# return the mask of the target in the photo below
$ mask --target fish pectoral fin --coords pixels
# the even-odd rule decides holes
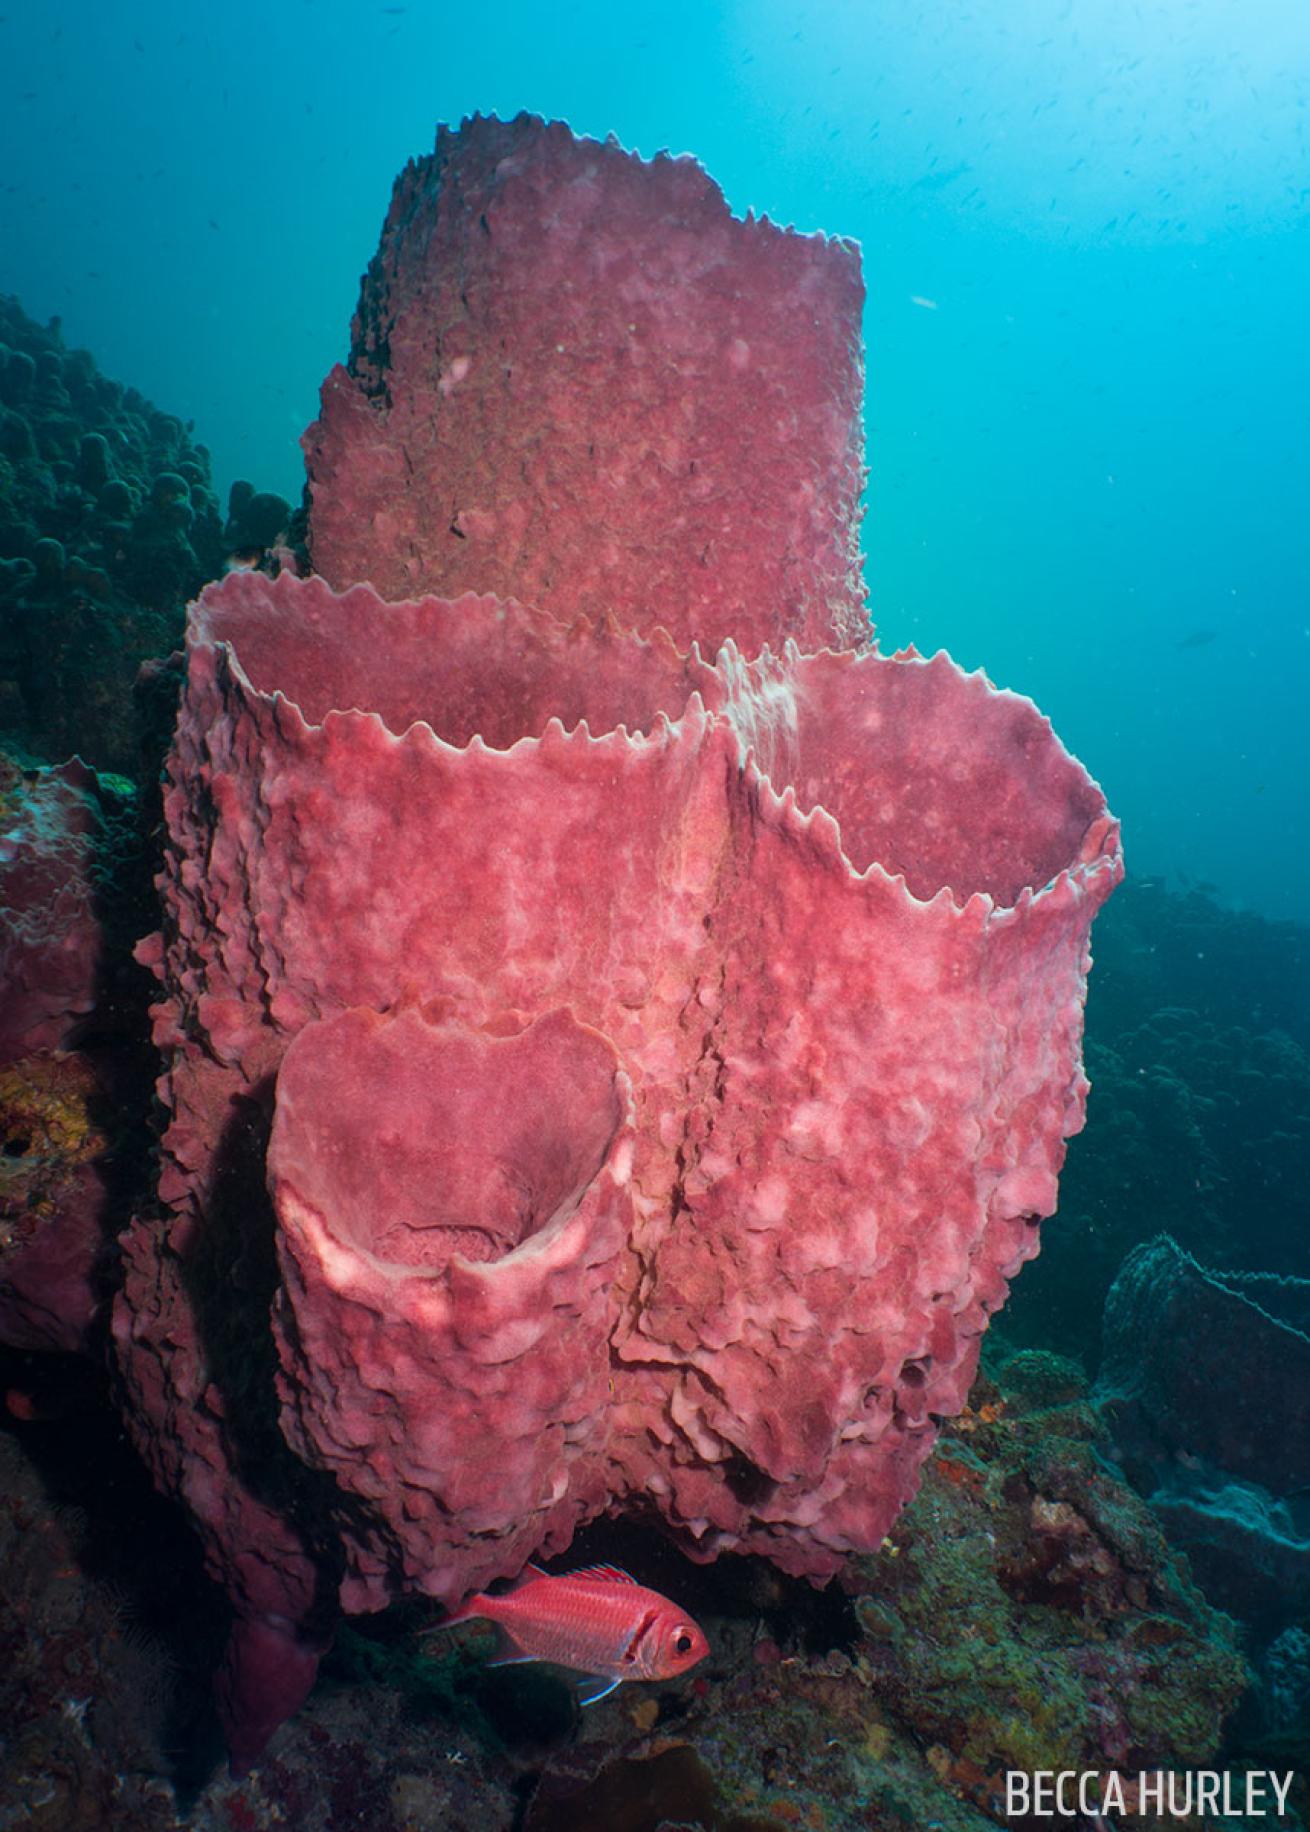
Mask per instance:
[[[532,1663],[540,1658],[525,1651],[509,1630],[503,1624],[495,1623],[496,1645],[494,1655],[485,1663],[489,1667],[500,1667],[506,1665]]]
[[[610,1694],[621,1683],[618,1679],[603,1675],[586,1675],[580,1678],[575,1687],[579,1703],[584,1707],[599,1701]]]
[[[519,1667],[532,1660],[540,1660],[540,1654],[529,1654],[512,1635],[501,1620],[494,1626],[497,1631],[497,1644],[486,1664],[490,1667]]]

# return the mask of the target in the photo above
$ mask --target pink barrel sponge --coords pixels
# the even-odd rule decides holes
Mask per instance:
[[[358,1008],[305,1028],[282,1060],[268,1161],[283,1278],[275,1322],[283,1361],[284,1431],[307,1463],[326,1463],[385,1520],[412,1582],[451,1595],[486,1557],[485,1536],[497,1536],[488,1569],[524,1565],[543,1540],[567,1541],[580,1517],[599,1511],[608,1498],[603,1472],[619,1262],[631,1235],[632,1100],[612,1044],[561,1009],[502,1037],[454,1023],[429,1024],[412,1008],[387,1017]]]
[[[984,1330],[1054,1205],[1065,1139],[1083,1123],[1081,1022],[1091,920],[1121,874],[1118,833],[1099,790],[1030,703],[939,657],[881,656],[869,645],[854,544],[859,486],[858,262],[850,246],[732,220],[705,175],[686,161],[641,162],[525,118],[471,124],[403,176],[363,297],[350,367],[330,376],[309,449],[315,578],[235,574],[191,607],[186,678],[165,788],[164,926],[140,951],[161,980],[155,1034],[165,1057],[160,1214],[127,1230],[114,1326],[131,1427],[159,1482],[189,1504],[238,1613],[219,1694],[231,1743],[243,1760],[303,1696],[334,1609],[368,1610],[407,1590],[454,1604],[607,1511],[657,1512],[691,1557],[755,1551],[818,1581],[882,1537],[912,1492],[939,1418],[963,1405]]]
[[[25,768],[0,751],[0,986],[0,1064],[67,1045],[78,1022],[94,1009],[103,942],[96,908],[98,859],[105,821],[96,793],[97,775],[76,757],[63,765]]]
[[[172,1050],[165,1187],[183,1211],[203,1216],[226,1103],[278,1073],[269,1164],[282,1277],[276,1308],[283,1435],[367,1502],[405,1581],[449,1602],[568,1538],[579,1519],[637,1496],[660,1510],[694,1556],[756,1550],[815,1577],[880,1539],[909,1495],[938,1416],[963,1404],[983,1329],[1053,1206],[1065,1139],[1083,1120],[1079,1047],[1088,926],[1119,873],[1117,833],[1098,791],[1030,703],[936,659],[847,654],[680,657],[665,641],[554,620],[492,597],[386,604],[367,588],[238,574],[199,601],[167,801],[171,833],[160,1037]],[[377,1602],[374,1568],[360,1554],[344,1594]],[[379,705],[342,707],[365,684]]]
[[[711,650],[730,637],[751,654],[785,628],[811,649],[867,638],[857,538],[863,492],[859,254],[852,242],[732,217],[719,189],[694,159],[659,156],[652,162],[524,115],[509,123],[482,118],[439,133],[434,154],[410,165],[397,184],[380,246],[364,280],[348,366],[334,368],[323,386],[321,419],[307,432],[313,566],[337,587],[369,579],[386,598],[477,590],[517,597],[562,617],[614,615],[625,626],[663,625],[684,649],[694,637]]]

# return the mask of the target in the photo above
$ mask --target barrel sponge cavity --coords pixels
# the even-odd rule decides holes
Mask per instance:
[[[432,1026],[412,1009],[391,1019],[362,1009],[303,1030],[286,1054],[280,1073],[269,1169],[323,1216],[327,1232],[343,1247],[379,1262],[436,1269],[457,1253],[471,1261],[498,1260],[567,1217],[604,1160],[622,1117],[612,1046],[562,1012],[549,1015],[518,1036],[492,1037],[457,1026]]]

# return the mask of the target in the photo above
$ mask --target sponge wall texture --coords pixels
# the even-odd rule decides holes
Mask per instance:
[[[693,159],[662,156],[647,164],[616,145],[575,138],[565,126],[522,116],[508,124],[482,118],[439,134],[434,154],[410,165],[398,181],[380,247],[364,280],[349,364],[328,374],[319,421],[307,432],[313,566],[338,587],[367,579],[387,598],[477,590],[515,596],[563,617],[612,614],[627,627],[664,626],[684,648],[694,637],[711,650],[730,637],[751,655],[782,631],[812,649],[867,639],[858,547],[862,464],[861,270],[854,243],[732,217],[717,186]]]

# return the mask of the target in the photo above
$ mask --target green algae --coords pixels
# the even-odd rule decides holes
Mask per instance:
[[[1105,1457],[1105,1442],[1077,1368],[1057,1357],[1028,1353],[1006,1364],[1007,1397],[984,1380],[975,1390],[973,1410],[945,1432],[919,1496],[903,1516],[882,1556],[862,1562],[856,1609],[867,1640],[863,1655],[873,1686],[893,1720],[970,1772],[1200,1763],[1215,1756],[1225,1724],[1249,1680],[1234,1624],[1207,1605],[1150,1513]]]

